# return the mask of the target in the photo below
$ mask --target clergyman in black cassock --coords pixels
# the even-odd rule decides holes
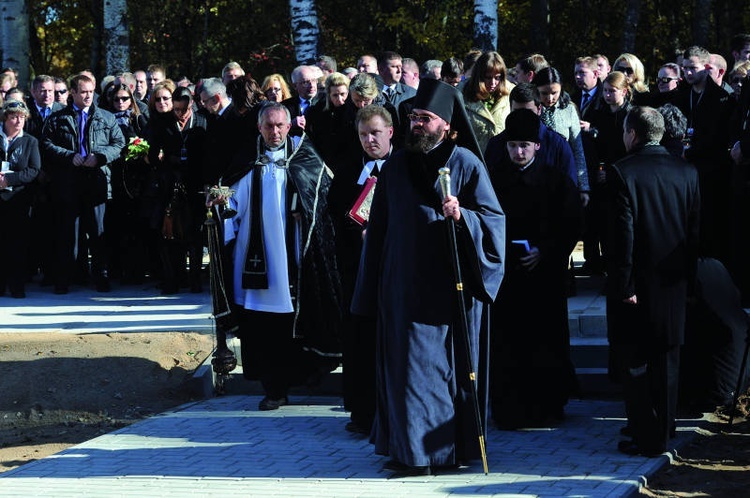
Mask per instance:
[[[578,388],[570,355],[566,285],[569,256],[578,239],[581,213],[577,187],[558,165],[546,163],[543,155],[537,155],[540,122],[533,110],[519,109],[509,114],[501,140],[506,143],[508,154],[497,157],[487,164],[493,186],[507,217],[506,257],[506,274],[497,299],[492,307],[491,338],[491,396],[492,418],[503,429],[537,426],[562,418],[569,395]]]
[[[459,332],[455,294],[456,285],[451,264],[445,218],[447,212],[455,220],[464,281],[472,371],[478,372],[481,405],[486,406],[487,305],[495,298],[503,273],[505,219],[479,156],[447,139],[448,126],[479,153],[459,93],[451,86],[436,80],[425,80],[420,86],[411,116],[412,130],[407,148],[396,152],[383,167],[373,201],[352,307],[352,313],[377,317],[376,369],[376,414],[371,438],[377,453],[392,457],[384,468],[404,473],[428,473],[436,467],[452,466],[481,456],[470,391],[467,387],[468,372]],[[438,179],[438,169],[450,167],[452,197],[444,202]]]

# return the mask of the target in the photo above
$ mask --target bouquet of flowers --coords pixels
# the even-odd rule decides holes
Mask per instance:
[[[139,137],[134,137],[129,140],[127,147],[127,153],[125,159],[127,161],[143,158],[148,154],[150,146],[146,140]]]

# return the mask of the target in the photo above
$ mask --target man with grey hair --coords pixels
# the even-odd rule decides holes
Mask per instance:
[[[421,70],[420,77],[422,78],[441,79],[442,61],[436,60],[426,60],[421,66]]]
[[[680,346],[684,341],[687,293],[697,261],[700,199],[697,169],[674,156],[659,144],[664,132],[664,119],[658,111],[649,107],[634,107],[625,117],[623,139],[629,155],[614,164],[606,174],[613,194],[609,215],[610,239],[607,308],[609,328],[608,334],[614,367],[623,383],[626,410],[632,441],[622,441],[617,445],[620,452],[654,457],[666,451],[670,435],[674,430],[679,370]]]
[[[230,108],[231,102],[227,96],[226,87],[220,79],[216,78],[208,78],[203,81],[199,97],[204,108],[211,114],[221,116]]]
[[[301,136],[304,132],[306,124],[305,115],[308,109],[317,102],[318,90],[318,80],[321,71],[317,66],[302,65],[296,67],[292,72],[291,77],[291,81],[297,92],[297,96],[285,100],[281,103],[289,110],[292,127],[290,131],[290,136]]]
[[[306,137],[290,137],[291,124],[289,110],[278,102],[267,102],[261,107],[258,118],[258,141],[238,155],[224,181],[236,192],[228,201],[236,216],[225,220],[224,235],[232,255],[231,288],[237,310],[243,370],[246,379],[260,379],[265,395],[259,406],[259,410],[275,410],[289,403],[287,396],[291,386],[303,383],[310,377],[335,368],[339,361],[338,331],[340,324],[340,286],[336,269],[333,229],[327,208],[328,191],[331,179],[330,173]]]
[[[222,82],[225,86],[231,81],[245,75],[245,72],[239,63],[232,61],[227,63],[222,70]]]

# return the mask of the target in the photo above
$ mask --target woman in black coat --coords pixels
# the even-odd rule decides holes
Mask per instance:
[[[7,286],[13,298],[25,298],[26,257],[29,247],[30,206],[33,197],[31,185],[39,173],[41,164],[38,142],[36,138],[23,132],[24,125],[30,114],[25,104],[21,101],[9,100],[4,103],[0,112],[0,119],[3,123],[0,135],[0,155],[2,162],[0,177],[0,217],[3,221],[4,232],[7,236],[0,246],[0,261],[4,262],[0,271],[0,295],[4,294]]]
[[[154,214],[160,231],[160,253],[163,270],[162,294],[173,294],[178,292],[181,285],[189,284],[191,292],[202,292],[200,277],[203,250],[202,226],[205,214],[205,197],[203,193],[202,171],[206,150],[206,118],[202,113],[194,112],[191,93],[187,88],[179,87],[172,94],[172,106],[171,119],[168,115],[159,126],[154,127],[149,156],[152,165],[156,166],[159,176],[159,193]],[[189,281],[186,281],[186,253],[189,257],[190,269]]]
[[[113,113],[126,140],[126,144],[119,159],[111,164],[112,174],[112,196],[105,219],[110,273],[110,277],[121,277],[123,282],[141,283],[147,269],[148,256],[146,243],[148,236],[144,222],[133,223],[140,213],[141,192],[147,180],[148,166],[144,158],[127,158],[130,140],[143,137],[148,120],[140,111],[135,102],[135,98],[128,85],[112,85],[109,92],[105,94],[108,109]]]

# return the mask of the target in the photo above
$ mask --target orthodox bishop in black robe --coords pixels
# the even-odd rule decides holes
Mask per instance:
[[[397,151],[383,167],[373,201],[352,307],[353,313],[377,317],[376,377],[377,383],[377,410],[371,438],[378,454],[388,455],[396,462],[410,468],[450,466],[462,461],[479,458],[480,452],[472,411],[465,354],[459,333],[456,291],[437,171],[444,166],[450,167],[451,191],[460,204],[460,220],[456,222],[458,245],[464,279],[472,371],[479,371],[480,401],[486,406],[487,305],[494,299],[503,276],[505,218],[493,191],[483,162],[472,152],[446,139],[427,153],[410,150]],[[414,112],[432,116],[442,112],[446,122],[464,110],[461,105],[447,114],[438,106],[434,107],[419,95],[437,85],[451,86],[431,79],[418,94]],[[432,123],[423,118],[411,127],[426,128]]]

